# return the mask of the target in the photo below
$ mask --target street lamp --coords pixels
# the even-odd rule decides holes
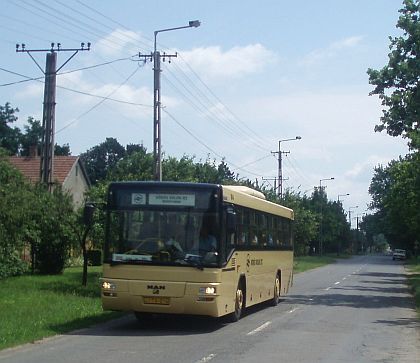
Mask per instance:
[[[322,211],[322,202],[321,198],[322,186],[322,181],[328,181],[336,179],[333,177],[329,178],[321,179],[319,181],[319,185],[320,203],[320,227],[319,246],[319,253],[321,257],[323,252],[322,227],[322,222],[323,218]]]
[[[340,202],[340,197],[343,197],[351,195],[348,193],[344,194],[339,194],[338,197],[337,201]]]
[[[153,123],[154,127],[153,134],[153,146],[154,168],[154,172],[155,180],[162,181],[161,154],[161,84],[160,80],[161,76],[161,71],[160,62],[161,54],[157,50],[156,42],[158,33],[194,27],[199,27],[201,23],[197,20],[189,21],[189,24],[185,26],[163,29],[154,31],[154,50],[153,54],[154,66],[154,116]],[[176,57],[176,55],[166,55],[163,56],[169,58]]]
[[[337,256],[339,256],[341,251],[341,227],[340,229],[340,233],[338,237],[337,250]],[[338,205],[340,202],[340,197],[345,197],[350,195],[350,193],[345,193],[347,194],[339,194],[337,199]],[[341,212],[342,210],[342,205],[340,210]]]
[[[283,182],[282,171],[282,154],[290,153],[288,152],[282,152],[281,149],[281,142],[292,141],[301,139],[301,136],[296,136],[295,138],[283,139],[278,141],[278,151],[274,152],[271,153],[274,154],[278,154],[278,195],[280,199],[282,199],[283,189],[283,185],[282,180]]]

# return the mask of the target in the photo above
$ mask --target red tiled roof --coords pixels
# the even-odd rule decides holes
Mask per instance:
[[[10,163],[16,167],[22,174],[33,182],[38,182],[40,177],[40,157],[21,157],[13,156],[9,158]],[[69,174],[73,165],[77,162],[78,158],[77,156],[54,156],[54,171],[53,180],[63,184],[66,178]]]

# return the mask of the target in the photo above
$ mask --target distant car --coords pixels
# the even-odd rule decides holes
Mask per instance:
[[[406,258],[406,250],[400,249],[395,249],[393,252],[393,260],[405,260]]]

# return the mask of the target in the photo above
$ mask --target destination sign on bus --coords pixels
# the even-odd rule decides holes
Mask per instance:
[[[182,206],[191,206],[191,207],[195,206],[195,195],[191,194],[154,194],[150,193],[149,196],[149,205],[159,205]]]

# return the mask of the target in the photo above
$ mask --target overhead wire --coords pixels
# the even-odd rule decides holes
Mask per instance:
[[[139,65],[122,83],[113,90],[105,97],[100,101],[81,114],[75,119],[73,120],[63,127],[55,132],[56,134],[66,129],[76,122],[80,120],[81,118],[85,116],[103,103],[107,100],[108,100],[110,96],[116,92],[125,84],[137,73],[140,68]]]
[[[243,168],[228,160],[213,149],[205,143],[188,129],[170,113],[165,109],[162,110],[174,121],[186,132],[195,140],[200,144],[203,146],[213,154],[219,158],[225,161],[226,163],[231,165],[238,169],[242,170],[248,173],[259,177],[260,175],[244,169]]]
[[[204,87],[204,88],[217,102],[213,101],[204,93],[201,88],[197,86],[193,80],[183,71],[182,75],[187,79],[189,86],[193,85],[194,90],[200,90],[196,94],[200,95],[199,97],[195,97],[195,100],[189,104],[195,104],[194,109],[200,109],[207,114],[207,118],[211,114],[221,128],[236,140],[243,138],[238,137],[237,131],[240,130],[240,133],[246,135],[248,140],[252,140],[253,144],[265,151],[267,150],[260,145],[265,145],[263,139],[256,142],[255,137],[258,137],[255,131],[251,130],[248,125],[238,118],[214,93],[205,83],[185,60],[183,60],[192,73]],[[78,117],[78,119],[82,117],[87,113],[91,111],[107,100],[126,103],[138,106],[142,106],[151,107],[151,106],[121,101],[113,99],[110,97],[114,92],[110,93],[107,97],[102,97],[97,95],[93,95],[86,92],[72,90],[63,86],[62,88],[75,92],[101,98],[101,101],[96,105],[85,113]],[[124,25],[103,14],[80,1],[76,1],[93,12],[100,15],[104,18],[128,30]],[[181,84],[182,88],[189,88],[185,86],[185,81],[181,81],[179,77],[173,77],[176,81],[176,83]],[[57,0],[56,3],[60,4],[65,7],[75,12],[80,14],[80,12]],[[223,111],[221,113],[219,108],[219,113],[216,118],[213,109],[217,109],[221,104]],[[226,114],[226,109],[236,121],[232,122]],[[88,28],[92,29],[94,34],[98,36],[97,29],[89,25]],[[41,6],[46,7],[47,5],[41,1],[37,1]],[[140,40],[134,37],[132,37],[133,42],[140,42]],[[96,22],[104,27],[108,27],[101,22]],[[220,157],[213,149],[212,153],[217,156]],[[23,2],[28,6],[32,5],[23,0]],[[31,6],[39,11],[40,7]],[[257,174],[247,171],[245,171],[256,176]],[[236,128],[232,128],[231,124],[235,124]],[[73,70],[64,73],[70,73],[77,70]],[[86,18],[91,19],[93,17],[86,16]],[[78,21],[73,21],[74,25]],[[184,93],[184,97],[189,98]],[[207,108],[207,112],[202,110]],[[237,168],[242,170],[241,166]],[[165,112],[169,115],[166,109]],[[208,112],[210,108],[212,111]],[[180,69],[182,67],[176,67]],[[66,128],[71,125],[67,125]],[[86,67],[87,69],[91,67]],[[214,107],[209,107],[211,105]],[[191,131],[189,131],[191,136]]]

